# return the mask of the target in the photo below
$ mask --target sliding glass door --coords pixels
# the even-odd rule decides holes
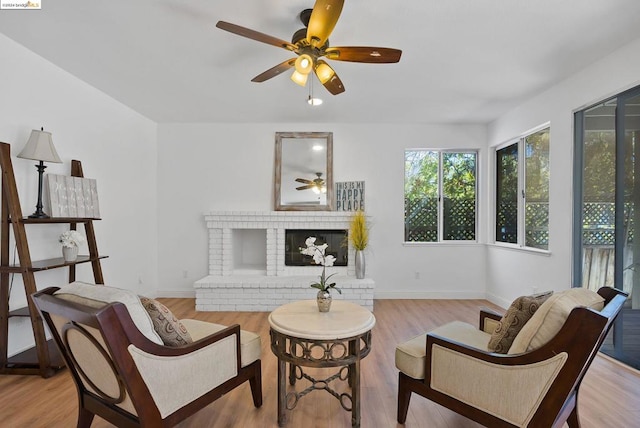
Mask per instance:
[[[621,289],[630,294],[628,301],[612,332],[603,347],[602,351],[636,368],[640,368],[640,185],[636,187],[636,175],[640,181],[640,88],[635,88],[575,114],[575,140],[574,208],[574,286],[596,290],[602,286],[609,286]]]

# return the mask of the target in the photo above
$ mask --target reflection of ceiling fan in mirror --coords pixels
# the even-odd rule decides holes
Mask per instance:
[[[316,0],[313,9],[306,9],[300,15],[300,19],[305,26],[294,34],[291,43],[269,35],[231,23],[220,21],[215,25],[221,29],[240,36],[285,49],[294,53],[298,56],[287,60],[277,65],[253,78],[252,82],[263,82],[276,76],[290,69],[295,68],[291,78],[297,84],[305,86],[309,75],[313,72],[326,89],[334,95],[340,94],[345,90],[341,80],[332,68],[322,57],[330,60],[365,63],[395,63],[400,60],[401,50],[381,47],[330,47],[328,38],[335,26],[343,8],[344,0]]]
[[[296,178],[295,181],[301,183],[305,184],[304,186],[300,186],[295,189],[297,190],[305,190],[310,189],[314,191],[314,193],[326,193],[326,188],[325,181],[322,177],[322,172],[316,172],[317,178],[311,180],[300,178]]]

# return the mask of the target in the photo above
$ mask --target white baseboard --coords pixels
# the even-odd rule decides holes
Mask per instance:
[[[195,290],[156,290],[156,294],[155,298],[195,298]]]
[[[411,292],[413,291],[405,292],[384,292],[376,291],[374,294],[374,299],[485,299],[487,293],[475,291],[429,291]]]
[[[506,309],[510,306],[512,302],[499,297],[491,293],[486,293],[486,299],[490,301],[490,302],[499,306],[502,308]]]

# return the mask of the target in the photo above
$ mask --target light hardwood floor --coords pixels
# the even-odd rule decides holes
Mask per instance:
[[[362,362],[362,428],[400,427],[396,421],[397,371],[394,364],[394,351],[397,343],[452,320],[461,320],[477,325],[479,307],[495,307],[484,300],[376,300],[374,308],[377,323],[373,331],[372,351]],[[262,339],[263,390],[264,404],[260,409],[254,409],[248,385],[243,385],[178,425],[184,428],[277,427],[276,404],[276,384],[277,362],[269,347],[267,313],[195,312],[193,299],[160,299],[180,318],[192,318],[224,324],[240,323],[241,328],[259,333]],[[32,376],[0,376],[0,427],[40,428],[72,427],[76,424],[77,401],[75,388],[67,371],[63,371],[48,380]],[[579,406],[581,420],[583,428],[624,428],[637,426],[640,419],[640,373],[599,355],[592,365],[583,383]],[[295,409],[290,413],[288,428],[329,428],[350,426],[350,415],[341,408],[337,400],[324,391],[314,391],[301,399]],[[413,395],[405,427],[454,428],[479,427],[479,425],[423,398]],[[91,427],[111,427],[106,421],[96,417]]]

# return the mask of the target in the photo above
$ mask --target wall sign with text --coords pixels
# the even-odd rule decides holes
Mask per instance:
[[[365,210],[365,181],[353,181],[351,182],[336,182],[335,186],[336,204],[335,202],[336,211],[352,211]]]

